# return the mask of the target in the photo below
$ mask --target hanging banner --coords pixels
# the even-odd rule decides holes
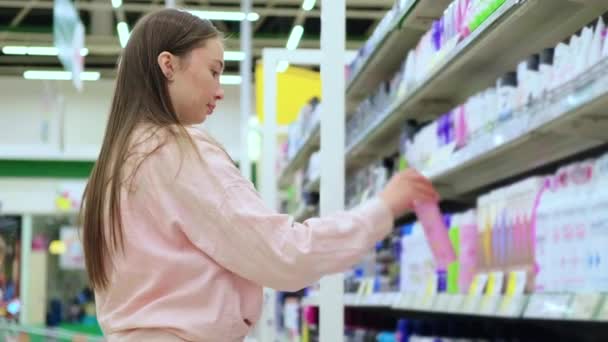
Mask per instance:
[[[84,68],[84,60],[81,52],[84,47],[84,37],[85,29],[78,12],[71,0],[54,0],[53,25],[54,44],[58,51],[58,55],[59,59],[66,70],[72,72],[72,80],[75,87],[80,91],[82,87],[81,73]]]

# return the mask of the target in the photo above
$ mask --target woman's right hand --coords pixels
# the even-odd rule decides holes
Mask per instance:
[[[414,203],[419,202],[435,202],[439,200],[439,196],[432,184],[428,179],[413,169],[409,169],[397,173],[392,177],[385,187],[380,196],[392,211],[394,218],[399,218],[408,211],[413,209]]]

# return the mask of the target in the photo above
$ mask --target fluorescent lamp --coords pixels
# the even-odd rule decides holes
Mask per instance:
[[[49,47],[39,46],[37,47],[28,47],[27,52],[27,54],[31,55],[48,56],[54,56],[58,55],[58,49],[55,47]]]
[[[295,50],[299,44],[300,41],[302,37],[304,29],[301,25],[297,25],[295,26],[294,26],[289,37],[286,47],[289,50]]]
[[[24,46],[6,46],[2,48],[2,52],[7,55],[26,55],[49,56],[58,56],[58,50],[56,47],[42,46],[36,46],[32,47]],[[86,48],[82,48],[81,53],[82,56],[87,56],[90,51]]]
[[[303,4],[302,5],[302,9],[306,11],[309,11],[313,9],[315,5],[316,1],[317,0],[304,0]]]
[[[26,55],[27,53],[27,47],[23,46],[5,46],[2,48],[2,52],[3,54],[12,55]]]
[[[226,85],[237,85],[241,84],[241,76],[239,75],[221,75],[220,78],[220,83]]]
[[[122,48],[126,47],[128,40],[130,35],[128,26],[126,22],[119,22],[117,25],[117,29],[119,37],[120,45],[121,43]]]
[[[251,12],[247,15],[243,12],[213,11],[192,11],[188,12],[202,19],[213,20],[236,21],[242,21],[246,18],[250,21],[256,21],[260,18],[259,13]]]
[[[224,54],[224,59],[228,61],[241,61],[245,59],[245,53],[241,51],[225,51]]]
[[[288,68],[289,67],[289,63],[286,61],[281,61],[277,64],[276,71],[276,72],[281,73],[285,72]]]
[[[111,0],[113,8],[118,8],[122,6],[122,0]]]
[[[30,80],[72,80],[72,73],[68,71],[32,70],[28,70],[23,73],[23,78]],[[96,81],[100,79],[100,73],[98,72],[84,71],[80,73],[81,80],[90,81]]]

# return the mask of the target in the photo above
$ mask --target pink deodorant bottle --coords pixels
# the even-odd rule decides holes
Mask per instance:
[[[445,270],[450,263],[456,261],[456,254],[450,240],[448,230],[445,225],[442,215],[436,202],[426,202],[422,203],[414,203],[414,209],[416,214],[423,227],[424,232],[438,267]]]

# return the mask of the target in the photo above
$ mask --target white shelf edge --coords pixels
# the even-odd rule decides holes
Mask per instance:
[[[542,293],[534,294],[525,294],[517,296],[509,297],[505,295],[499,295],[496,300],[498,304],[495,309],[488,312],[479,312],[482,302],[488,298],[484,295],[480,296],[476,306],[472,311],[466,311],[464,306],[457,307],[457,310],[449,310],[445,309],[439,310],[434,309],[433,304],[435,304],[438,296],[434,296],[430,301],[431,305],[427,307],[423,307],[419,305],[421,303],[410,303],[406,305],[402,305],[404,295],[415,296],[417,295],[410,293],[376,293],[366,296],[358,296],[354,294],[345,294],[344,299],[345,307],[354,308],[364,308],[383,309],[397,311],[403,310],[441,314],[484,317],[489,318],[514,319],[521,320],[539,320],[573,322],[601,322],[597,317],[582,319],[574,317],[568,317],[564,315],[552,316],[530,315],[527,311],[529,310],[529,306],[534,304],[532,299],[544,301],[549,304],[566,301],[571,304],[570,298],[576,295],[571,293],[549,294]],[[501,305],[509,298],[515,298],[517,301],[512,302],[516,305],[512,311],[507,313],[501,312]],[[319,306],[318,296],[303,297],[301,304],[305,306]],[[456,295],[452,294],[443,294],[447,300],[451,300],[457,297],[468,297],[460,294]],[[607,300],[605,293],[598,293],[602,297],[599,302],[603,303],[603,300]],[[386,296],[388,296],[391,303],[385,302]]]

